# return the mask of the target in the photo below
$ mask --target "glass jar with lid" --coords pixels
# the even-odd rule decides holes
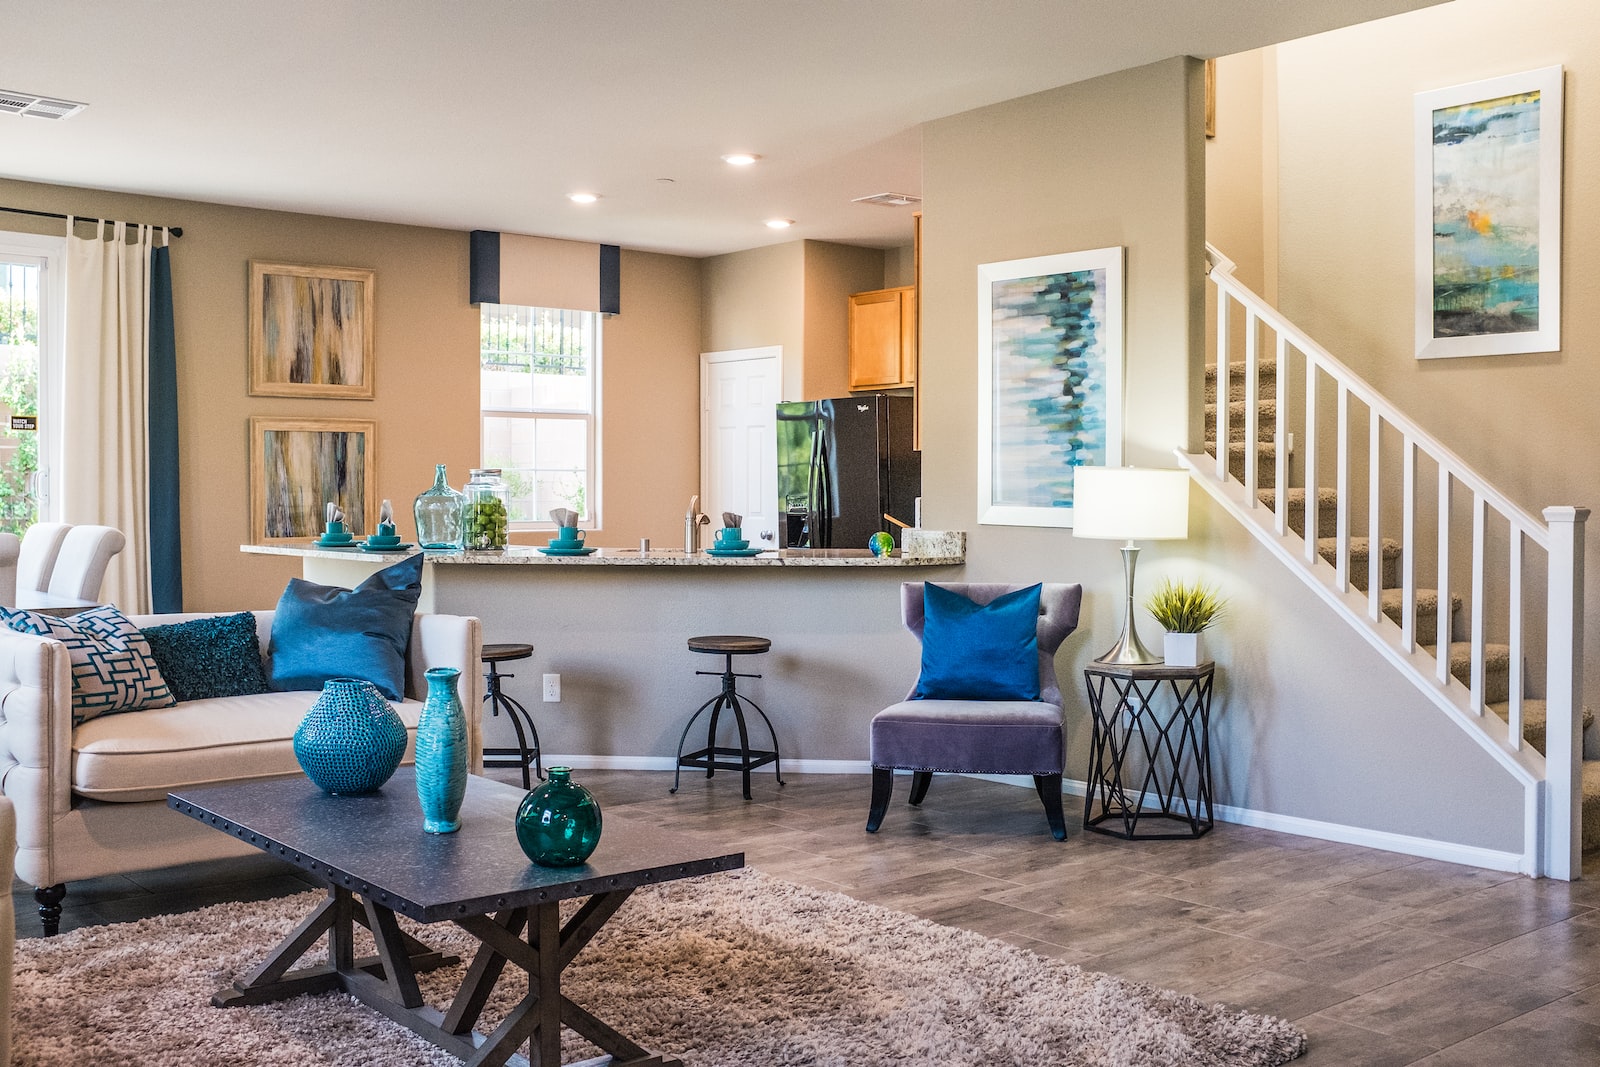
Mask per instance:
[[[462,490],[466,498],[463,516],[463,540],[467,551],[486,551],[503,550],[507,544],[509,501],[509,489],[499,468],[481,468],[471,470],[471,478]]]
[[[462,528],[465,497],[447,484],[445,464],[437,464],[434,485],[415,498],[414,513],[418,547],[428,551],[459,551],[462,547]]]

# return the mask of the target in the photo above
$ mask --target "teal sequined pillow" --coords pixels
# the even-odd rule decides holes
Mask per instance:
[[[248,611],[230,615],[209,617],[147,628],[142,631],[150,646],[152,654],[176,700],[185,701],[265,693],[268,686],[260,651],[254,614]]]

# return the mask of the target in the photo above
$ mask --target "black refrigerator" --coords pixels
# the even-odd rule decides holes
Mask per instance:
[[[779,510],[784,527],[782,547],[866,549],[874,532],[889,531],[899,545],[899,528],[883,517],[886,512],[908,525],[914,522],[916,501],[920,494],[920,453],[913,449],[913,401],[912,397],[872,394],[825,400],[779,403],[776,416]]]

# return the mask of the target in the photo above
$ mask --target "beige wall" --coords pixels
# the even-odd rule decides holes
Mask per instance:
[[[377,496],[391,498],[407,533],[412,499],[431,484],[435,463],[447,463],[451,482],[459,487],[478,460],[477,308],[467,302],[468,238],[462,233],[0,180],[0,202],[10,206],[145,221],[183,227],[172,253],[179,387],[182,530],[186,608],[204,610],[271,606],[299,567],[296,559],[240,555],[238,545],[254,540],[248,528],[249,495],[247,421],[250,416],[374,418]],[[698,265],[692,260],[641,253],[624,253],[621,314],[605,326],[606,432],[601,442],[607,527],[596,537],[600,544],[634,545],[674,515],[698,482],[694,370],[685,385],[676,371],[659,381],[660,368],[697,368]],[[246,297],[248,261],[253,260],[376,268],[376,397],[372,402],[248,397]],[[60,232],[61,222],[0,214],[0,227],[37,232]],[[649,417],[653,436],[671,443],[673,451],[650,449],[632,420]]]
[[[1216,60],[1216,135],[1206,140],[1206,241],[1234,262],[1238,279],[1260,294],[1263,290],[1265,236],[1263,207],[1268,165],[1264,158],[1263,75],[1268,53],[1258,50]]]
[[[703,303],[701,309],[701,351],[710,352],[778,345],[782,347],[783,375],[781,400],[803,399],[804,349],[804,265],[803,242],[797,241],[701,259]]]
[[[810,240],[802,240],[702,259],[703,300],[701,334],[703,352],[782,345],[782,400],[807,400],[846,395],[848,388],[848,295],[881,288],[885,270],[884,250]]]
[[[847,395],[849,390],[848,357],[849,295],[882,288],[885,258],[883,250],[818,241],[804,241],[804,395],[799,399],[822,399]]]

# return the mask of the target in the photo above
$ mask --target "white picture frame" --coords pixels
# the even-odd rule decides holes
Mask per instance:
[[[981,525],[1071,527],[1072,471],[1077,466],[1117,466],[1122,464],[1124,351],[1124,249],[1119,246],[984,264],[978,267],[979,352],[978,357],[978,514]],[[1069,315],[1061,310],[1071,303],[1080,307]]]
[[[1548,352],[1560,350],[1563,72],[1559,65],[1415,94],[1415,187],[1416,249],[1415,289],[1416,357],[1420,359]]]

